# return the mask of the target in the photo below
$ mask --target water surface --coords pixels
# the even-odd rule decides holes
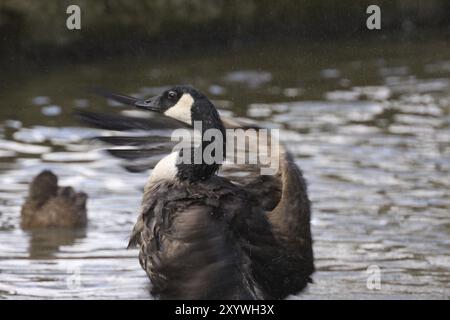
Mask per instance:
[[[2,77],[0,119],[0,298],[83,298],[150,298],[148,281],[138,262],[136,250],[126,250],[128,237],[137,216],[146,175],[129,173],[121,167],[119,161],[99,151],[99,146],[86,140],[100,131],[83,127],[70,114],[77,108],[115,113],[130,113],[129,109],[87,94],[85,88],[91,85],[100,85],[138,96],[150,96],[173,84],[189,83],[206,92],[227,115],[253,118],[262,124],[282,129],[281,137],[292,152],[307,178],[313,207],[312,227],[317,271],[308,290],[292,298],[309,299],[334,298],[428,298],[449,299],[450,292],[450,47],[444,41],[430,40],[426,43],[411,44],[388,42],[362,44],[352,41],[313,45],[265,47],[227,52],[223,51],[191,54],[183,57],[132,58],[108,59],[94,63],[29,69],[25,66]],[[19,213],[30,179],[43,169],[51,169],[59,176],[61,185],[71,185],[88,193],[89,227],[85,230],[51,230],[30,232],[21,230]],[[381,290],[371,290],[367,287],[368,269],[375,266],[381,271]]]

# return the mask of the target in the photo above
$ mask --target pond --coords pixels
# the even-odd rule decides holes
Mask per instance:
[[[71,114],[78,109],[129,114],[133,110],[88,94],[86,88],[97,84],[129,95],[150,96],[169,86],[182,83],[191,84],[207,94],[227,116],[252,118],[262,125],[281,129],[281,137],[295,157],[307,180],[313,207],[312,228],[317,271],[309,288],[294,299],[411,298],[450,299],[450,45],[443,40],[431,39],[419,44],[385,40],[362,42],[350,40],[316,44],[257,46],[253,48],[191,52],[183,56],[158,50],[150,57],[104,58],[96,62],[44,67],[18,66],[3,74],[0,88],[0,298],[150,299],[149,282],[137,259],[138,250],[126,250],[128,238],[138,214],[143,187],[148,175],[131,173],[121,167],[120,161],[100,150],[100,146],[89,141],[99,130],[83,127]],[[20,207],[24,200],[30,180],[43,169],[50,169],[59,175],[61,185],[70,185],[87,193],[89,223],[86,230],[61,230],[25,231],[20,228]],[[366,284],[371,270],[380,270],[381,288],[372,288]]]

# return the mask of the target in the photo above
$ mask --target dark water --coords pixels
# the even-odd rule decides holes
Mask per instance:
[[[0,298],[149,298],[148,281],[137,260],[137,250],[125,250],[130,231],[136,219],[146,175],[129,173],[120,167],[119,162],[99,151],[99,146],[84,140],[100,132],[79,126],[70,113],[75,109],[130,113],[128,109],[86,94],[85,87],[98,84],[129,94],[144,96],[160,92],[162,88],[179,83],[189,83],[207,93],[227,115],[251,117],[268,126],[282,129],[281,136],[295,156],[308,181],[313,207],[312,223],[317,270],[313,283],[307,291],[295,297],[304,299],[337,298],[450,298],[450,45],[439,39],[413,44],[386,41],[361,45],[352,41],[324,44],[277,47],[266,47],[230,52],[203,52],[175,58],[159,53],[155,59],[108,59],[94,63],[27,70],[26,65],[1,77],[0,89]],[[89,227],[84,231],[51,230],[30,232],[21,230],[19,212],[30,179],[46,167],[58,174],[63,185],[71,185],[88,193]],[[381,289],[370,290],[367,285],[369,266],[380,269]]]

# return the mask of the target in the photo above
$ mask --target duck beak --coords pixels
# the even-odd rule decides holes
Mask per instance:
[[[140,100],[135,102],[135,107],[146,110],[156,112],[161,112],[161,108],[158,106],[159,96],[158,96],[144,100]]]
[[[156,96],[148,99],[143,100],[133,97],[121,94],[114,93],[106,89],[99,87],[95,87],[88,90],[96,94],[104,97],[118,102],[127,105],[133,105],[138,108],[150,111],[157,112],[161,113],[161,109],[159,106],[159,100],[160,96]]]

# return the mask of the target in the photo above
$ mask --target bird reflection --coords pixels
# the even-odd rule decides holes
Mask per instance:
[[[86,228],[80,228],[73,229],[65,228],[52,228],[50,229],[39,229],[31,230],[28,232],[30,236],[28,250],[30,259],[48,259],[55,258],[60,249],[61,246],[69,246],[75,244],[76,241],[86,237]]]

